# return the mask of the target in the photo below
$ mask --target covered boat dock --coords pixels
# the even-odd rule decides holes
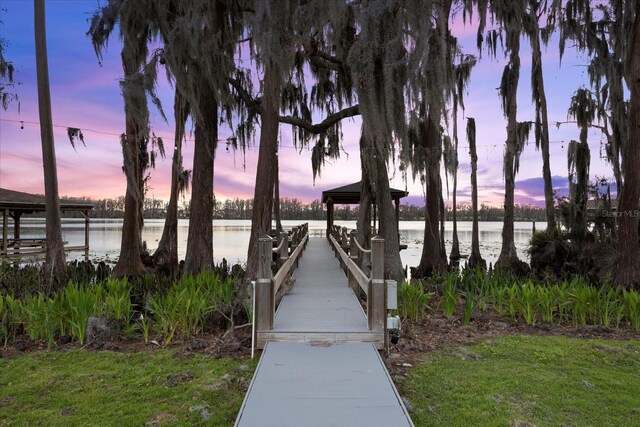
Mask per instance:
[[[0,212],[2,212],[2,238],[0,252],[0,259],[12,260],[22,258],[26,256],[36,256],[45,254],[45,237],[25,239],[21,238],[21,217],[26,214],[46,212],[45,195],[33,194],[0,188]],[[89,236],[90,212],[93,208],[94,204],[78,201],[60,199],[60,207],[61,213],[78,212],[85,220],[84,237],[84,245],[78,246],[66,246],[64,251],[84,251],[88,257],[89,245]],[[13,235],[9,239],[9,218],[13,219]]]

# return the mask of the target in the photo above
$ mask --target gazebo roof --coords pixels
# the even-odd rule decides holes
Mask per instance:
[[[44,195],[33,194],[0,188],[0,211],[7,209],[15,212],[18,211],[24,213],[38,212],[45,211],[46,207],[45,199]],[[61,211],[87,211],[93,209],[94,204],[90,203],[63,199],[60,199],[60,207]]]
[[[358,204],[360,201],[360,194],[362,185],[360,181],[340,187],[328,190],[322,192],[322,203],[327,203],[330,198],[334,204]],[[406,191],[390,188],[391,198],[394,200],[398,200],[407,196],[410,194]]]

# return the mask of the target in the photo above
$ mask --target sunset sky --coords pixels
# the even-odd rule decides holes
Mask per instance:
[[[98,6],[97,0],[46,0],[47,38],[60,195],[100,198],[124,195],[125,180],[121,170],[122,160],[119,136],[124,130],[123,102],[118,83],[122,75],[120,60],[121,42],[114,36],[100,66],[86,33],[91,16]],[[35,193],[44,192],[37,106],[33,17],[33,2],[29,0],[2,0],[0,36],[6,43],[6,58],[14,63],[20,109],[14,104],[6,111],[0,111],[0,187]],[[473,72],[466,100],[465,117],[475,117],[478,131],[479,183],[480,202],[498,206],[503,202],[502,157],[506,131],[497,90],[505,60],[492,60],[484,55]],[[344,148],[348,155],[326,166],[313,185],[310,150],[296,150],[293,146],[290,126],[281,126],[280,165],[281,197],[294,197],[307,201],[319,198],[323,190],[360,180],[358,145],[361,121],[357,118],[343,122]],[[586,58],[568,49],[561,66],[555,37],[543,56],[550,122],[565,121],[571,94],[582,85],[587,85]],[[215,194],[218,199],[252,197],[258,147],[248,149],[245,160],[240,152],[227,151],[220,143],[215,162]],[[543,205],[542,162],[532,140],[522,155],[520,172],[516,179],[516,203]],[[566,149],[569,141],[579,137],[575,124],[550,127],[553,183],[556,190],[566,194],[568,189]],[[522,62],[518,101],[518,120],[523,121],[534,119],[530,88],[530,58],[528,41],[523,39],[521,56]],[[173,140],[172,103],[174,90],[163,80],[158,91],[170,123],[165,123],[152,105],[152,130],[170,146]],[[459,203],[470,203],[470,170],[465,130],[466,122],[461,113],[459,121],[460,148]],[[152,174],[149,197],[168,200],[171,158],[160,161]],[[611,169],[600,156],[601,135],[596,131],[589,133],[592,153],[591,176],[612,176]],[[410,191],[409,203],[420,205],[424,203],[423,190],[419,182],[403,182],[401,174],[391,165],[392,186]],[[477,54],[475,43],[476,29],[457,19],[453,33],[460,38],[466,53]],[[66,136],[66,127],[82,128],[87,146],[71,147]],[[186,169],[191,167],[194,138],[189,135],[184,153]],[[220,128],[220,139],[230,136],[229,129]]]

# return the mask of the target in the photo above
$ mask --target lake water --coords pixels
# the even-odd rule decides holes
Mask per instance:
[[[216,264],[225,258],[230,262],[245,263],[251,226],[250,220],[214,220],[213,225],[214,255]],[[120,248],[122,224],[122,219],[92,219],[90,225],[90,259],[117,261]],[[403,266],[417,266],[421,256],[424,227],[424,221],[401,221],[399,226],[401,242],[409,247],[401,252]],[[480,248],[482,256],[488,262],[495,263],[500,252],[501,242],[502,222],[479,222]],[[84,220],[63,219],[62,227],[63,239],[70,245],[84,245]],[[515,242],[519,257],[527,262],[529,257],[526,251],[532,232],[532,222],[515,222]],[[163,230],[164,220],[145,220],[142,237],[151,253],[156,249]],[[23,218],[21,224],[21,238],[43,238],[45,234],[44,219],[36,218]],[[472,222],[458,222],[458,229],[461,254],[470,255]],[[179,222],[178,237],[178,248],[180,260],[185,258],[188,220],[182,218]],[[326,221],[309,221],[310,236],[325,236]],[[452,222],[445,222],[445,236],[448,255],[450,251],[452,235]],[[356,227],[356,221],[336,221],[336,225],[345,226],[351,229]],[[287,229],[299,225],[300,221],[283,221],[283,227]],[[70,252],[67,259],[83,259],[83,252]],[[545,229],[546,224],[539,221],[536,225],[537,230]],[[8,234],[12,235],[11,220]]]

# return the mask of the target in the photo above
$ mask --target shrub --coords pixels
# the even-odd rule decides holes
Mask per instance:
[[[465,295],[466,299],[465,305],[463,313],[463,324],[466,325],[471,321],[474,305],[474,297],[472,292],[471,291],[467,291]]]
[[[529,280],[523,286],[518,289],[518,304],[522,317],[529,326],[535,324],[536,318],[536,310],[538,293],[535,285]]]
[[[456,283],[458,278],[457,275],[451,274],[447,276],[444,289],[443,290],[443,308],[444,314],[448,317],[452,316],[455,312],[457,301],[456,287]]]
[[[413,284],[405,282],[401,283],[398,289],[398,311],[401,318],[410,320],[415,322],[423,319],[428,307],[428,304],[433,294],[429,292],[425,292],[423,283],[420,281]]]
[[[84,346],[87,322],[89,316],[97,316],[103,314],[104,294],[104,288],[100,285],[84,288],[73,282],[69,282],[63,293],[64,301],[68,315],[68,323],[70,326],[70,335]]]
[[[126,278],[122,279],[109,278],[106,283],[106,287],[107,291],[105,301],[105,314],[122,323],[123,327],[126,328],[129,326],[132,312],[131,293],[131,289]]]
[[[152,311],[156,318],[158,328],[164,338],[165,344],[170,343],[177,331],[186,336],[191,336],[201,332],[205,318],[212,311],[215,306],[212,301],[213,296],[209,289],[217,284],[208,282],[211,278],[206,272],[196,276],[185,276],[164,295],[156,295],[152,300]]]
[[[41,339],[46,340],[48,350],[52,347],[56,336],[61,330],[61,326],[66,313],[62,300],[57,294],[54,298],[45,297],[42,293],[35,296],[31,296],[24,301],[24,307],[27,319],[25,323],[25,329],[30,339],[35,340]]]
[[[628,291],[623,289],[623,298],[626,316],[627,319],[631,327],[637,331],[640,331],[640,294],[633,290]]]
[[[9,321],[10,323],[9,308],[5,302],[5,298],[0,294],[0,340],[6,348],[9,337]]]

